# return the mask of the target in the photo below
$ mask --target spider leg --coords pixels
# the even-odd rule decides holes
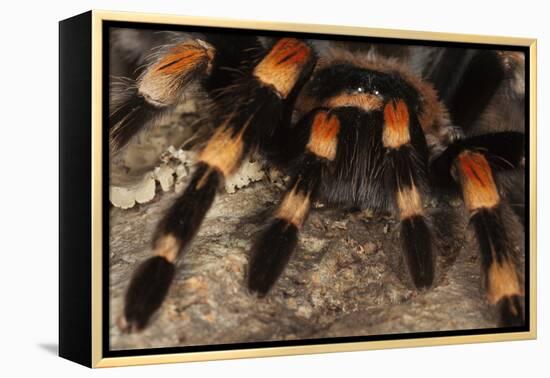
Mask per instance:
[[[174,203],[159,223],[153,239],[154,256],[145,261],[136,271],[131,280],[125,299],[124,317],[121,326],[124,330],[133,331],[143,329],[147,324],[150,318],[163,302],[173,278],[177,259],[188,246],[198,230],[208,210],[212,204],[219,184],[236,170],[245,156],[262,141],[269,142],[269,137],[285,118],[284,114],[292,108],[292,101],[288,101],[299,88],[303,78],[311,73],[315,60],[312,50],[306,43],[295,39],[287,38],[277,41],[252,70],[249,77],[226,93],[225,110],[218,127],[199,155],[197,168],[186,190]]]
[[[152,315],[162,304],[174,277],[177,257],[190,242],[198,230],[206,213],[213,202],[219,184],[223,179],[222,174],[217,170],[200,161],[192,179],[182,195],[174,202],[159,224],[153,238],[153,250],[154,256],[144,261],[134,272],[125,297],[124,317],[121,326],[124,331],[136,331],[144,328]],[[233,156],[234,161],[240,157]]]
[[[474,228],[478,241],[482,259],[482,266],[489,303],[500,308],[502,325],[521,325],[523,321],[523,311],[520,305],[520,298],[523,294],[514,262],[509,238],[503,221],[501,199],[494,180],[492,170],[484,154],[466,149],[457,156],[456,165],[465,205],[470,213],[470,220]]]
[[[400,220],[400,234],[402,246],[411,276],[416,287],[421,288],[432,286],[435,267],[431,233],[426,218],[423,207],[422,194],[426,187],[427,163],[427,156],[428,152],[425,138],[421,128],[414,114],[409,114],[409,108],[403,99],[395,99],[387,102],[384,108],[384,123],[382,135],[382,143],[386,150],[385,162],[386,176],[386,185],[393,194],[393,201],[395,210]]]
[[[455,143],[431,163],[432,170],[444,181],[455,180],[458,184],[477,239],[481,256],[483,274],[489,303],[498,307],[500,312],[500,323],[504,326],[515,326],[524,324],[524,312],[521,304],[524,293],[520,282],[510,238],[504,222],[503,207],[505,199],[501,196],[493,173],[520,167],[524,154],[524,134],[513,132],[501,132],[472,137]]]
[[[312,203],[317,198],[323,167],[335,159],[340,123],[336,115],[326,110],[319,110],[314,112],[314,116],[297,126],[301,130],[306,127],[309,131],[309,135],[305,150],[297,163],[293,167],[295,173],[283,198],[268,225],[254,243],[252,249],[248,272],[248,288],[262,297],[266,295],[283,271],[295,249],[298,239],[298,233],[306,220]]]

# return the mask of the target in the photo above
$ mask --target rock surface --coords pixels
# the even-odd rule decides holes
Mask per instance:
[[[496,326],[496,313],[488,305],[481,289],[480,264],[476,243],[469,230],[460,203],[445,197],[430,200],[426,211],[431,214],[435,231],[438,236],[437,279],[431,290],[420,292],[413,288],[401,255],[397,223],[388,215],[374,215],[367,211],[351,214],[342,210],[321,207],[313,210],[301,234],[298,247],[285,272],[267,297],[261,300],[248,293],[245,284],[248,254],[252,241],[281,197],[281,185],[273,185],[267,175],[261,180],[230,194],[224,192],[219,194],[191,247],[179,262],[175,280],[163,305],[144,332],[136,334],[122,334],[116,324],[122,310],[123,296],[133,271],[140,262],[150,256],[150,241],[155,225],[177,194],[158,190],[153,201],[125,210],[113,207],[110,214],[111,230],[110,253],[110,334],[111,350],[123,349],[232,343],[431,331],[489,328]],[[516,251],[524,244],[519,232],[514,238]]]

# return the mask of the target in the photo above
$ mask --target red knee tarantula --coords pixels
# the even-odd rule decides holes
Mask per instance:
[[[266,160],[287,172],[291,179],[281,202],[252,247],[246,278],[250,292],[264,297],[280,276],[293,253],[314,200],[337,206],[392,211],[400,222],[400,240],[412,280],[417,288],[428,288],[433,284],[436,254],[428,215],[422,205],[428,191],[451,190],[462,198],[477,239],[488,301],[499,308],[501,326],[524,325],[523,284],[502,212],[510,196],[519,196],[522,204],[523,192],[507,190],[506,172],[524,169],[524,56],[522,52],[403,45],[279,37],[258,37],[248,34],[180,33],[167,42],[160,34],[142,34],[134,29],[112,36],[114,47],[124,51],[126,61],[138,74],[111,93],[109,126],[111,153],[118,153],[139,130],[176,106],[192,91],[204,90],[215,106],[210,117],[217,126],[199,155],[193,176],[187,187],[157,225],[152,244],[153,255],[136,269],[126,292],[122,327],[129,332],[143,329],[164,300],[174,276],[176,262],[190,244],[212,204],[219,186],[251,152],[259,152]]]

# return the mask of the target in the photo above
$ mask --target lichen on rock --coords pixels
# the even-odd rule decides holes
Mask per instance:
[[[254,161],[246,160],[241,166],[237,172],[225,180],[225,191],[230,194],[235,193],[235,191],[244,187],[245,187],[251,183],[258,181],[265,177],[265,173],[263,169],[262,164],[258,161]]]
[[[109,197],[111,203],[115,206],[125,209],[131,208],[137,203],[145,203],[151,201],[155,195],[155,178],[152,173],[148,173],[143,176],[141,180],[135,184],[125,187],[111,186]]]

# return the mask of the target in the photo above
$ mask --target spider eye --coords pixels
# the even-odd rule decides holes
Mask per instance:
[[[376,89],[374,89],[373,92],[374,95],[379,96],[380,96],[380,92]]]
[[[365,91],[364,87],[360,86],[361,87],[357,87],[356,91],[360,93],[363,93]]]

